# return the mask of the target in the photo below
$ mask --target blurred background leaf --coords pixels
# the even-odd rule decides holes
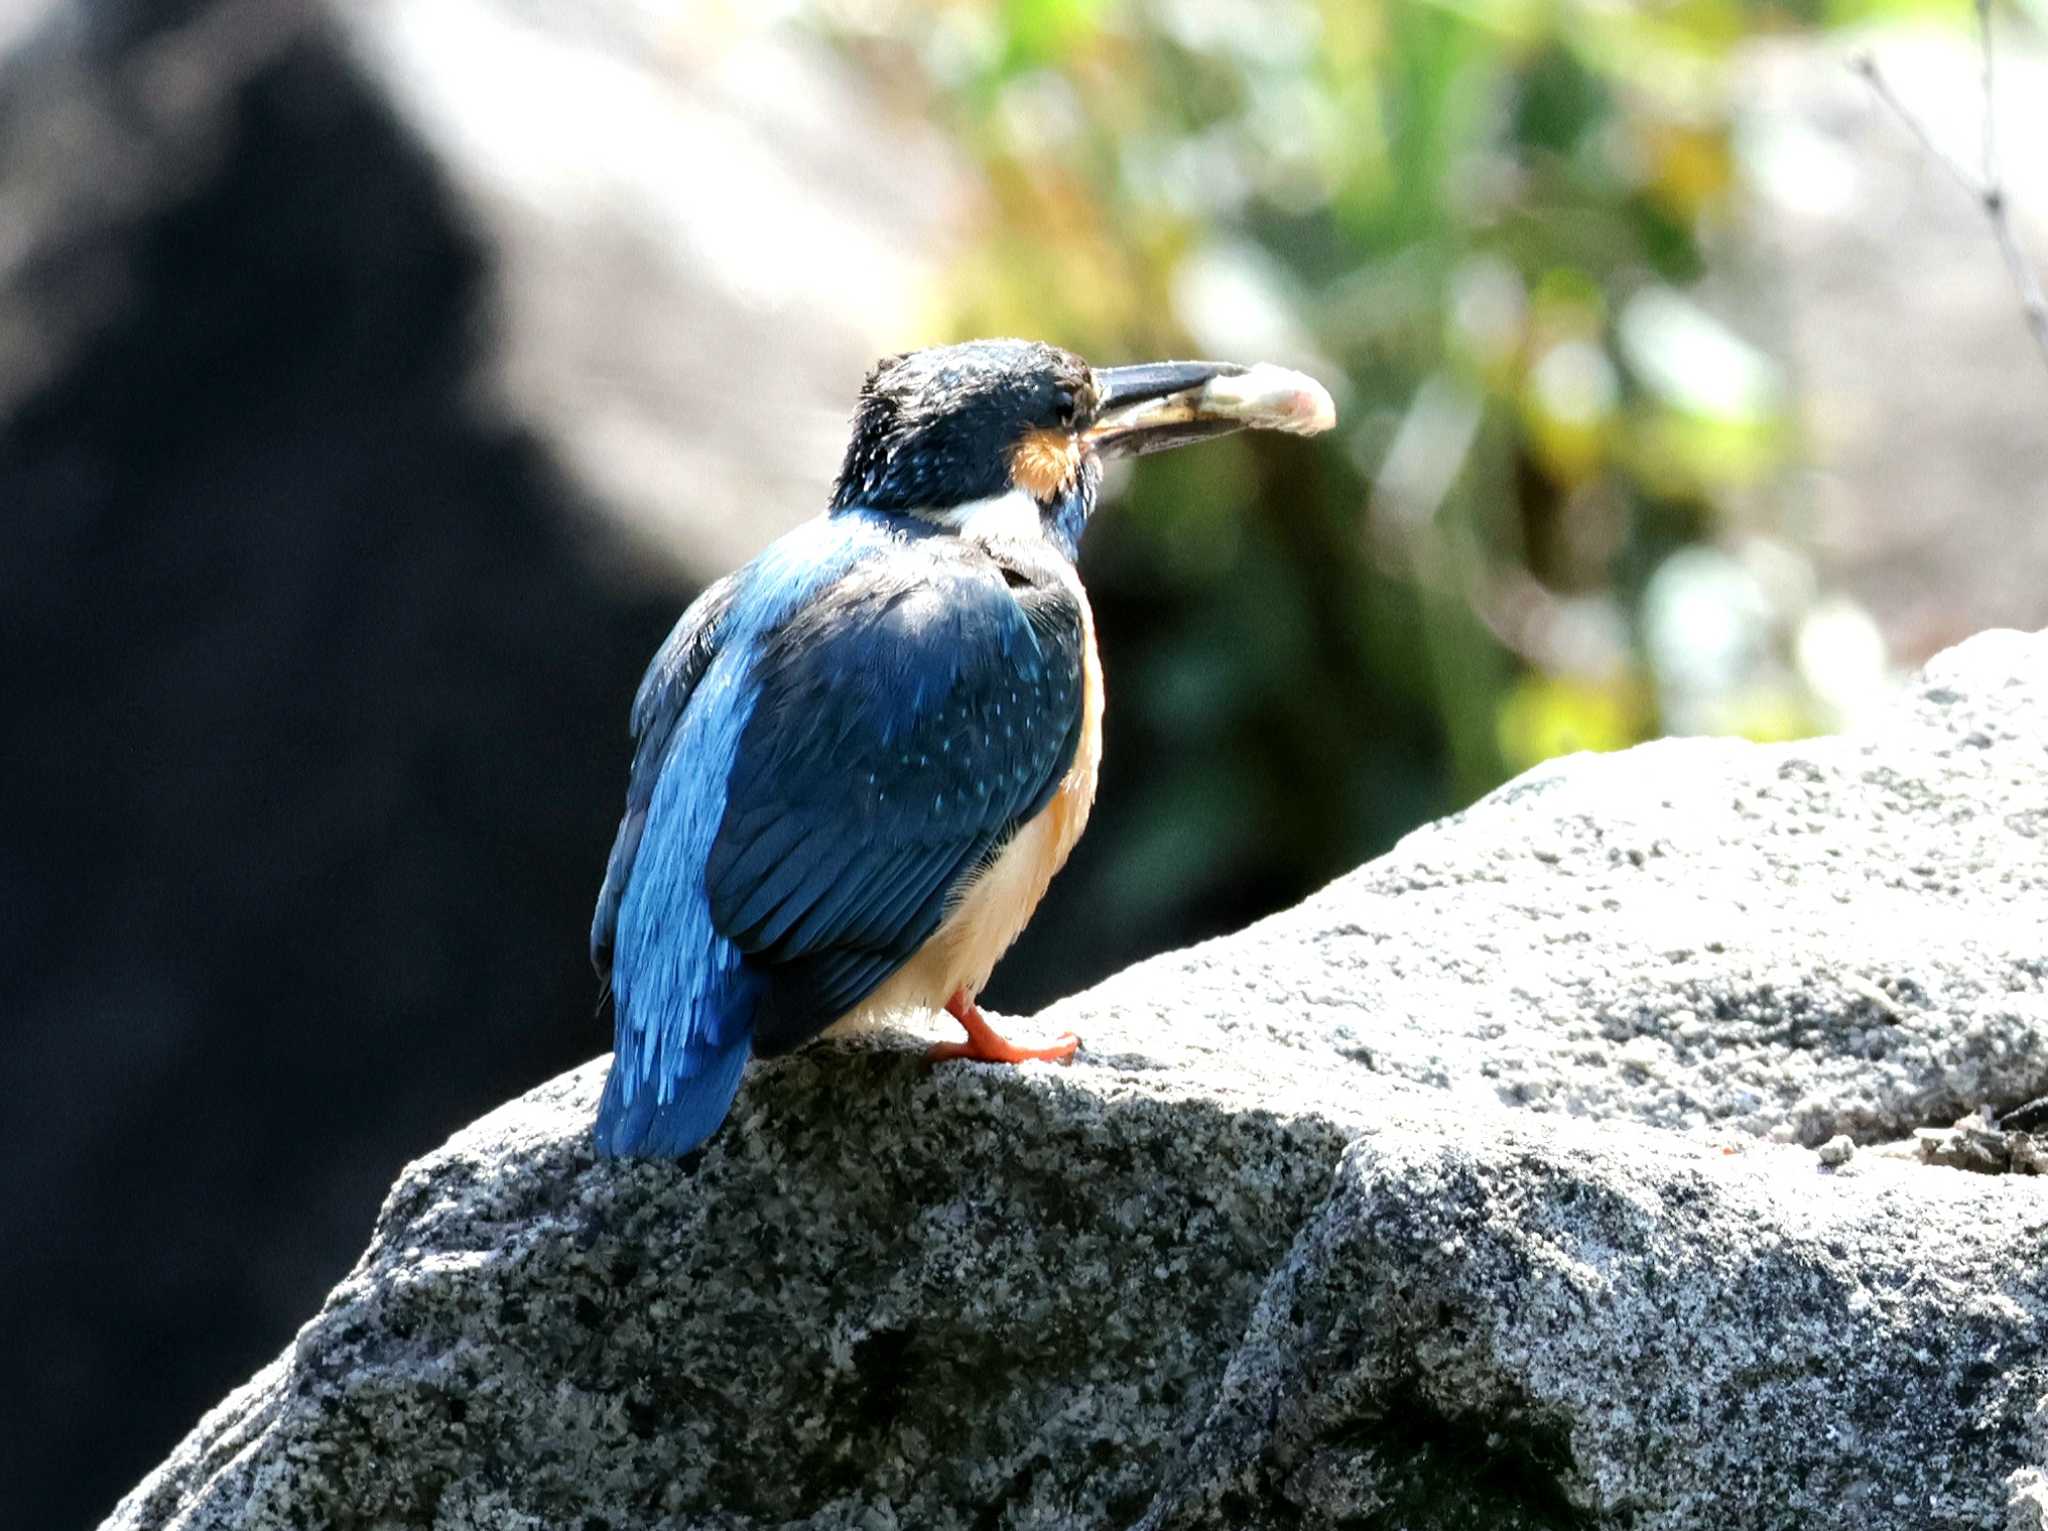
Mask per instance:
[[[812,0],[798,14],[869,68],[903,111],[938,121],[981,173],[970,246],[933,296],[935,335],[1041,334],[1102,360],[1194,353],[1302,365],[1331,382],[1344,424],[1324,446],[1237,440],[1140,471],[1094,532],[1083,563],[1112,654],[1111,779],[1126,803],[1113,845],[1077,865],[1072,910],[1111,910],[1140,942],[1229,927],[1354,865],[1411,827],[1550,755],[1702,729],[1788,739],[1839,721],[1831,695],[1868,692],[1890,663],[1881,639],[1830,651],[1867,674],[1816,684],[1796,642],[1803,619],[1828,593],[1788,541],[1766,537],[1799,451],[1793,391],[1781,368],[1690,296],[1743,197],[1731,58],[1756,37],[1906,8],[1687,0],[1641,5],[1550,0],[1014,0],[937,4]],[[1055,905],[996,988],[1013,1005],[1041,1001],[1106,963],[1112,950]],[[1060,967],[1032,959],[1033,939],[1069,957]]]

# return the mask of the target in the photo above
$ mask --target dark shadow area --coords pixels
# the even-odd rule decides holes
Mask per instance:
[[[9,1519],[51,1528],[91,1523],[229,1388],[270,1357],[349,1265],[398,1166],[483,1110],[608,1043],[580,940],[623,782],[625,708],[639,672],[681,600],[616,589],[591,567],[576,508],[543,452],[476,405],[484,261],[433,175],[328,44],[307,37],[268,59],[227,98],[219,171],[134,222],[59,245],[63,262],[106,262],[126,283],[121,312],[0,428],[0,496],[8,527],[0,590],[7,748],[0,752],[0,1007],[10,1099],[0,1129],[12,1190],[0,1205],[4,1265],[0,1301],[17,1319],[10,1359],[37,1421],[6,1444]],[[93,46],[116,52],[132,41],[107,11]]]

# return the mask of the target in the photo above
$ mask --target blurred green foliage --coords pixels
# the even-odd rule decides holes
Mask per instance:
[[[859,57],[905,107],[937,121],[979,173],[973,235],[933,318],[938,332],[1048,337],[1103,362],[1195,353],[1300,365],[1332,384],[1342,425],[1316,452],[1291,441],[1238,440],[1151,461],[1091,534],[1086,572],[1106,629],[1117,633],[1112,725],[1145,774],[1099,892],[1134,919],[1191,888],[1312,881],[1350,866],[1409,827],[1560,751],[1614,748],[1675,728],[1785,737],[1829,726],[1828,694],[1801,670],[1808,599],[1777,600],[1790,543],[1772,540],[1776,483],[1798,448],[1780,370],[1688,295],[1741,200],[1730,58],[1745,40],[1915,7],[1716,0],[990,0],[942,5],[813,0],[804,13]],[[1829,608],[1834,652],[1883,666],[1856,614]],[[1761,530],[1764,568],[1734,544]]]

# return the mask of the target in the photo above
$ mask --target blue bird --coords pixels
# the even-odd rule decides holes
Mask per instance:
[[[591,927],[591,957],[615,1004],[615,1053],[594,1130],[600,1155],[684,1155],[725,1119],[749,1057],[786,1053],[838,1021],[945,1008],[968,1034],[933,1055],[1008,1062],[1071,1057],[1077,1037],[1030,1049],[1008,1044],[983,1019],[975,999],[1084,829],[1097,785],[1103,696],[1092,618],[1074,563],[1101,484],[1103,455],[1141,453],[1258,426],[1311,434],[1334,422],[1328,395],[1309,378],[1277,368],[1180,361],[1099,370],[1048,344],[994,339],[889,357],[865,379],[828,509],[707,590],[687,609],[646,673],[630,713],[635,746],[625,804]]]

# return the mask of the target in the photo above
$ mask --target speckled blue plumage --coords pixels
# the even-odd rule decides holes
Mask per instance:
[[[688,1151],[715,1129],[730,1107],[751,1047],[751,1010],[759,979],[745,970],[740,950],[714,927],[703,873],[708,851],[724,815],[729,779],[757,695],[749,663],[755,642],[816,588],[838,575],[860,555],[867,524],[813,522],[778,542],[738,574],[711,587],[687,610],[642,681],[632,714],[637,747],[628,786],[628,811],[615,843],[592,931],[592,956],[608,974],[615,1011],[615,1058],[594,1131],[599,1153],[676,1155]]]
[[[787,1051],[854,1007],[914,955],[939,925],[950,897],[1020,824],[1042,810],[1074,755],[1081,715],[1081,616],[1065,584],[1041,567],[1065,550],[1041,543],[1038,568],[1012,567],[914,517],[847,507],[796,530],[692,605],[650,668],[634,708],[637,747],[622,821],[592,928],[592,956],[613,987],[616,1051],[595,1131],[601,1154],[681,1155],[706,1138],[727,1114],[749,1054]]]

